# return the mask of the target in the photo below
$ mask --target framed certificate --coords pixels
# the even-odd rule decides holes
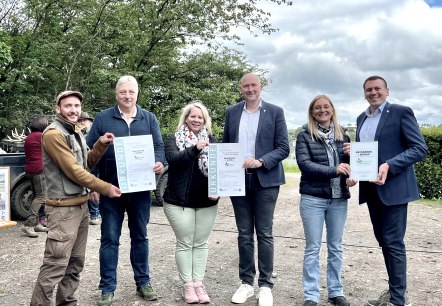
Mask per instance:
[[[137,192],[141,191],[154,190],[156,187],[156,179],[153,170],[155,159],[153,144],[152,135],[140,135],[138,136],[119,137],[114,139],[114,148],[117,167],[117,171],[119,187],[123,193]]]
[[[355,179],[361,181],[371,181],[376,179],[378,172],[378,144],[377,140],[372,142],[352,142],[350,146],[350,161],[351,171],[350,178]]]
[[[245,196],[245,174],[243,166],[244,159],[243,148],[239,143],[219,143],[217,144],[209,144],[209,165],[208,170],[209,190],[209,196]]]

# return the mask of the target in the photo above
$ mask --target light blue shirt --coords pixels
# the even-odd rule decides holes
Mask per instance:
[[[384,108],[385,108],[386,102],[385,100],[375,111],[374,113],[371,113],[371,110],[369,106],[365,112],[367,116],[362,126],[361,127],[359,134],[360,141],[363,142],[374,141],[377,128],[378,125]]]
[[[239,134],[238,139],[239,143],[243,145],[244,155],[244,160],[251,157],[255,159],[255,147],[257,131],[260,115],[260,110],[262,107],[262,101],[260,101],[259,105],[256,109],[252,111],[248,111],[246,108],[246,104],[245,102],[241,116],[239,128]]]

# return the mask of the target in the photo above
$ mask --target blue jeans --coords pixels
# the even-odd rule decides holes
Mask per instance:
[[[90,218],[93,219],[98,219],[100,215],[99,206],[95,204],[90,200],[88,200],[88,205]]]
[[[241,196],[231,197],[234,210],[236,223],[238,231],[239,269],[239,277],[242,282],[253,286],[256,273],[254,254],[254,234],[256,229],[258,253],[258,267],[259,271],[258,286],[273,288],[272,275],[273,271],[274,253],[273,235],[272,231],[274,210],[279,192],[279,186],[266,188],[261,187],[256,174],[246,174],[246,196]]]
[[[38,212],[38,220],[41,221],[41,220],[45,220],[46,216],[45,213],[45,204],[41,205],[41,206]]]
[[[101,196],[100,203],[100,210],[102,219],[101,228],[100,261],[100,280],[99,289],[104,293],[111,293],[115,291],[117,282],[117,272],[119,245],[119,241],[125,213],[127,211],[131,242],[130,259],[137,287],[150,283],[149,268],[149,247],[147,235],[147,226],[150,217],[151,199],[151,191],[140,192],[124,194],[119,198],[109,198],[105,196]]]
[[[300,213],[303,222],[306,245],[304,252],[303,275],[302,279],[304,292],[304,299],[318,302],[320,299],[320,253],[324,222],[326,227],[327,253],[327,279],[328,297],[344,296],[343,287],[341,279],[342,258],[342,240],[344,228],[347,216],[348,199],[325,199],[303,194],[301,194]]]

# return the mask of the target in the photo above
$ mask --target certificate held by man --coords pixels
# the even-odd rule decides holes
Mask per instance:
[[[151,190],[156,189],[156,178],[153,169],[155,162],[154,150],[152,136],[150,135],[138,135],[140,136],[117,137],[114,141],[114,148],[117,167],[117,171],[119,187],[123,193],[127,193]]]
[[[350,161],[351,171],[350,178],[355,179],[361,181],[372,181],[376,179],[378,172],[378,144],[377,140],[372,142],[352,142],[350,148]]]
[[[209,187],[209,196],[245,196],[245,175],[244,168],[242,167],[244,160],[243,147],[237,143],[219,143],[215,144],[209,143],[209,164],[208,169]]]

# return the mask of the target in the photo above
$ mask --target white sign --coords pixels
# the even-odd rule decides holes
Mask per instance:
[[[209,196],[215,197],[218,196],[245,196],[245,172],[243,166],[244,159],[243,148],[239,143],[224,143],[212,144],[209,144],[209,165],[208,169],[209,187]]]
[[[155,174],[153,170],[155,159],[152,135],[139,135],[139,136],[117,137],[114,141],[114,147],[117,169],[119,187],[122,193],[126,193],[153,190],[156,188],[156,183]]]
[[[377,140],[372,142],[352,142],[350,146],[350,161],[351,171],[350,178],[355,179],[361,181],[371,181],[376,180],[378,172],[378,144]]]
[[[0,220],[9,221],[11,216],[10,205],[10,168],[8,167],[0,167]]]

